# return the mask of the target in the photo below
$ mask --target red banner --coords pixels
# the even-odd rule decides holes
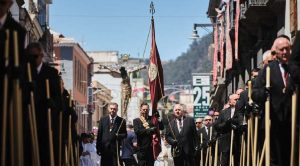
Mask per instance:
[[[161,151],[160,136],[158,120],[157,102],[164,96],[164,89],[163,70],[156,43],[155,36],[154,20],[152,16],[151,22],[152,28],[152,40],[150,56],[150,61],[148,75],[149,73],[149,83],[151,99],[152,111],[152,122],[157,128],[157,132],[153,136],[152,140],[153,150],[153,154],[155,160]]]

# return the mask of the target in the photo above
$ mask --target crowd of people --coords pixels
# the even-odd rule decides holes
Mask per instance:
[[[299,61],[296,60],[290,61],[290,58],[299,59],[298,42],[300,37],[298,33],[292,52],[290,39],[286,35],[277,36],[271,49],[264,54],[263,59],[263,64],[261,68],[256,68],[251,71],[251,78],[246,83],[244,88],[239,88],[232,94],[228,94],[228,99],[222,110],[218,110],[210,111],[205,117],[195,119],[189,116],[185,113],[183,104],[175,104],[173,110],[173,115],[159,122],[159,126],[153,124],[150,117],[148,116],[149,106],[147,103],[142,103],[140,107],[140,117],[133,120],[133,131],[136,136],[136,142],[128,141],[128,135],[130,134],[125,131],[126,121],[116,115],[117,105],[113,104],[109,106],[110,115],[106,117],[101,118],[100,123],[97,144],[97,152],[102,156],[109,156],[110,159],[101,161],[102,165],[107,165],[112,162],[121,163],[126,160],[117,160],[122,141],[125,137],[130,144],[130,162],[124,165],[139,165],[143,166],[154,165],[170,165],[185,166],[214,164],[223,166],[252,164],[255,165],[266,162],[267,155],[266,154],[265,123],[269,123],[266,119],[266,111],[271,111],[269,122],[273,122],[270,126],[270,151],[269,158],[270,165],[289,165],[291,161],[291,146],[298,147],[299,141],[291,142],[291,108],[292,104],[291,101],[292,95],[299,83],[299,75],[297,75],[299,67]],[[163,130],[161,140],[162,152],[157,156],[154,155],[153,142],[153,135],[157,129]],[[265,102],[270,100],[270,109],[265,111]],[[112,119],[118,119],[113,127],[109,128]],[[299,120],[296,125],[297,129],[295,134],[298,139],[299,125]],[[298,156],[298,148],[293,151],[294,156]],[[271,78],[266,78],[267,74]],[[270,83],[270,87],[265,86]]]
[[[215,164],[224,166],[254,164],[261,162],[270,162],[270,165],[277,165],[281,166],[290,165],[292,152],[296,157],[299,152],[299,115],[297,118],[296,130],[292,130],[292,106],[299,103],[299,99],[292,104],[292,95],[297,91],[300,80],[300,33],[297,33],[293,48],[289,37],[284,35],[278,36],[275,40],[272,47],[263,55],[263,65],[260,69],[256,68],[251,71],[251,79],[247,81],[244,88],[237,89],[235,93],[230,94],[222,110],[215,110],[204,117],[195,119],[185,113],[183,104],[175,104],[173,108],[173,115],[156,123],[149,114],[149,106],[146,102],[140,105],[140,116],[133,120],[132,124],[117,115],[118,109],[118,103],[108,103],[108,115],[100,118],[97,139],[91,134],[82,133],[79,144],[75,125],[77,117],[70,94],[65,88],[62,80],[57,70],[43,62],[44,51],[41,43],[37,42],[30,43],[25,49],[25,42],[26,30],[14,20],[8,11],[13,2],[9,0],[1,0],[0,21],[0,104],[1,109],[0,120],[0,133],[1,165],[79,165],[88,165],[117,166],[124,165],[128,166],[137,165],[143,166],[164,165],[186,166]],[[159,154],[153,146],[160,145]],[[263,149],[269,149],[270,155],[265,155],[265,160],[262,154],[267,154],[267,150]],[[292,135],[298,140],[292,141]],[[291,147],[296,147],[293,153]],[[269,102],[270,106],[264,107]],[[270,135],[270,140],[265,140]]]

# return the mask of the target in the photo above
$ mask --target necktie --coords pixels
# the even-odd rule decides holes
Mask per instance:
[[[287,86],[288,80],[288,74],[287,69],[288,69],[286,64],[282,64],[282,66],[284,70],[283,74],[282,72],[282,77],[284,82],[285,88]]]
[[[180,119],[178,119],[179,125],[179,132],[181,132],[182,128],[182,120]]]
[[[114,122],[114,118],[111,118],[110,126],[110,130],[112,130]]]

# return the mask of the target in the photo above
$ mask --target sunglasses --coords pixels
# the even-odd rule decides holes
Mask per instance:
[[[40,54],[29,54],[28,56],[33,58],[36,59],[40,56],[42,55]]]
[[[195,122],[195,124],[201,124],[203,122]]]

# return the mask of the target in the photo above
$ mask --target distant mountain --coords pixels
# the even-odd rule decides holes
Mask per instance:
[[[163,62],[164,78],[165,84],[191,84],[192,77],[192,73],[196,73],[211,72],[212,68],[212,63],[208,56],[208,50],[209,46],[212,42],[212,34],[208,34],[200,39],[193,42],[188,50],[180,56],[175,59],[177,60],[172,60],[167,62]]]

